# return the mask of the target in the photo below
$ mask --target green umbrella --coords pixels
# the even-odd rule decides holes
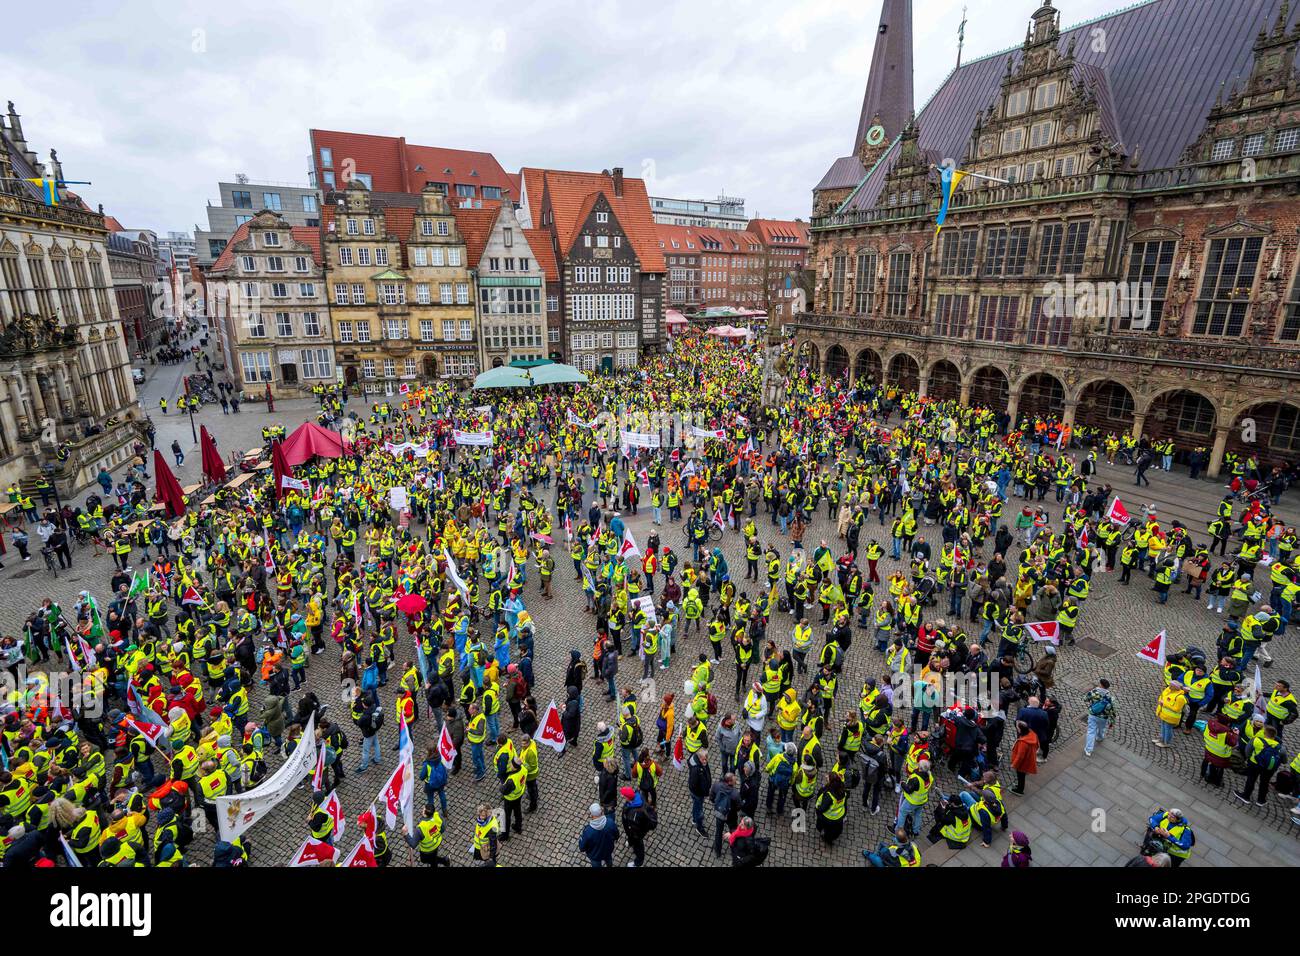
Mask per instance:
[[[575,383],[579,384],[588,382],[587,376],[570,365],[555,363],[539,367],[532,370],[532,379],[534,384],[538,385],[561,384]]]
[[[528,387],[533,384],[528,370],[506,366],[502,366],[483,372],[477,376],[474,383],[474,389]]]

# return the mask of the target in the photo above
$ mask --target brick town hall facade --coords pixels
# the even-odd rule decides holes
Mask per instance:
[[[911,0],[885,0],[853,155],[836,160],[814,191],[813,236],[814,302],[792,327],[800,361],[826,373],[882,381],[938,399],[955,399],[1007,411],[1014,422],[1038,416],[1174,440],[1182,452],[1201,445],[1211,450],[1210,475],[1218,475],[1226,449],[1255,453],[1267,464],[1300,457],[1300,76],[1296,68],[1300,14],[1285,0],[1151,0],[1062,32],[1059,11],[1048,1],[1032,12],[1022,46],[957,66],[918,114],[912,111]],[[1007,185],[967,177],[955,192],[943,230],[936,235],[940,167],[948,159],[961,169],[1009,181]]]

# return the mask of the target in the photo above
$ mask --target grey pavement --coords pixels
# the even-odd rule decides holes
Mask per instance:
[[[1116,574],[1097,576],[1075,635],[1087,643],[1062,649],[1056,679],[1064,709],[1060,738],[1021,798],[1008,792],[1015,778],[1007,767],[1012,731],[1003,745],[1003,780],[1013,827],[1029,834],[1038,865],[1116,866],[1135,854],[1147,816],[1159,805],[1185,809],[1199,837],[1191,865],[1293,865],[1300,861],[1297,829],[1289,820],[1287,801],[1249,809],[1198,781],[1201,740],[1180,735],[1168,751],[1153,748],[1154,702],[1162,681],[1158,669],[1135,658],[1136,651],[1163,627],[1176,647],[1189,642],[1212,648],[1222,619],[1175,588],[1162,608],[1143,576],[1121,588]],[[590,753],[595,721],[616,719],[598,686],[589,683],[578,749],[561,757],[542,747],[541,808],[525,818],[525,833],[503,845],[500,860],[507,865],[586,865],[575,844],[596,791]],[[571,647],[589,659],[594,631],[566,554],[557,554],[553,602],[540,601],[534,568],[524,592],[538,625],[535,698],[543,709],[552,698],[563,700],[562,677]],[[773,837],[769,865],[861,866],[860,850],[889,837],[896,798],[885,793],[879,816],[865,812],[859,791],[850,796],[845,832],[832,849],[824,846],[810,821],[758,811],[759,833]],[[53,580],[30,564],[0,572],[0,629],[13,634],[26,610],[48,594],[69,605],[82,587],[103,595],[112,572],[110,559],[82,551],[71,574]],[[690,826],[685,774],[665,762],[659,797],[659,827],[648,837],[649,866],[717,866],[708,840]],[[345,755],[347,776],[339,792],[345,810],[353,819],[373,802],[394,763],[393,679],[382,692],[386,718],[383,740],[384,767],[357,774],[360,738],[344,716],[354,746]],[[213,430],[223,451],[256,446],[261,425],[272,419],[290,428],[314,414],[310,402],[299,400],[268,416],[262,406],[246,405],[240,416],[222,416],[219,406],[207,406],[195,417]],[[305,837],[308,800],[305,791],[291,797],[249,833],[257,865],[283,865]],[[469,865],[468,845],[476,803],[499,804],[495,779],[473,782],[467,767],[449,784],[444,849],[456,865]],[[1100,674],[1112,679],[1118,702],[1118,726],[1090,759],[1082,756],[1082,696]],[[884,670],[882,657],[856,628],[824,745],[833,750],[844,710],[855,705],[863,680]],[[1179,502],[1198,537],[1218,497],[1220,485],[1153,471],[1149,500]],[[996,867],[1007,843],[999,833],[991,850],[981,849],[978,838],[960,852],[921,843],[927,864]],[[669,689],[679,694],[705,637],[683,639],[669,671],[658,671],[641,699],[656,700]],[[325,701],[339,701],[338,651],[332,646],[310,662],[308,685]],[[1265,674],[1296,678],[1300,657],[1289,634],[1270,648],[1277,663]],[[714,684],[723,712],[737,712],[729,652]],[[190,429],[187,419],[155,415],[162,449]],[[179,369],[159,369],[144,390],[146,402],[177,385]],[[823,538],[837,546],[824,504],[804,540],[812,548]],[[745,567],[739,533],[728,532],[722,544],[735,576]],[[425,711],[413,729],[418,760],[437,733]],[[784,558],[789,546],[761,512],[757,518],[761,542],[774,542]],[[211,859],[211,834],[201,834],[187,855],[192,863],[206,865]],[[793,623],[789,615],[776,615],[768,635],[788,647]],[[650,509],[624,518],[642,544],[650,529]],[[639,687],[640,663],[633,658],[622,663],[619,686]],[[685,551],[681,525],[659,528],[663,544]],[[1126,492],[1132,473],[1102,465],[1102,477]],[[391,834],[395,866],[416,863],[396,833]],[[197,474],[198,455],[187,447],[182,483]],[[864,528],[863,541],[888,535],[873,516]],[[936,789],[949,793],[958,783],[944,766]],[[616,851],[615,865],[626,865],[631,853],[623,840]],[[344,854],[352,848],[357,828],[354,822],[341,843]],[[643,726],[653,738],[653,706],[645,705]],[[252,714],[259,712],[264,690],[254,687]],[[898,565],[886,556],[880,567],[883,579]],[[1295,492],[1282,502],[1284,510],[1297,511]],[[1124,500],[1136,514],[1140,497],[1126,493]],[[1300,732],[1288,729],[1285,743],[1294,749]],[[1061,514],[1050,493],[1047,500],[1053,517]],[[937,538],[937,528],[925,527],[921,533]],[[509,712],[503,707],[503,729],[509,729]]]

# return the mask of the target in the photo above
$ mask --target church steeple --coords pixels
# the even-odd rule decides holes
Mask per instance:
[[[883,147],[901,133],[913,111],[913,61],[912,0],[882,0],[881,16],[853,150],[858,155]],[[883,142],[863,144],[876,124],[884,128]]]

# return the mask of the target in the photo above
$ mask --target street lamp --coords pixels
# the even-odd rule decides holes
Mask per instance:
[[[190,399],[190,390],[188,376],[184,377],[185,389],[185,395],[184,399],[191,426],[194,445],[198,446],[197,432],[195,428],[193,409],[193,403]]]

